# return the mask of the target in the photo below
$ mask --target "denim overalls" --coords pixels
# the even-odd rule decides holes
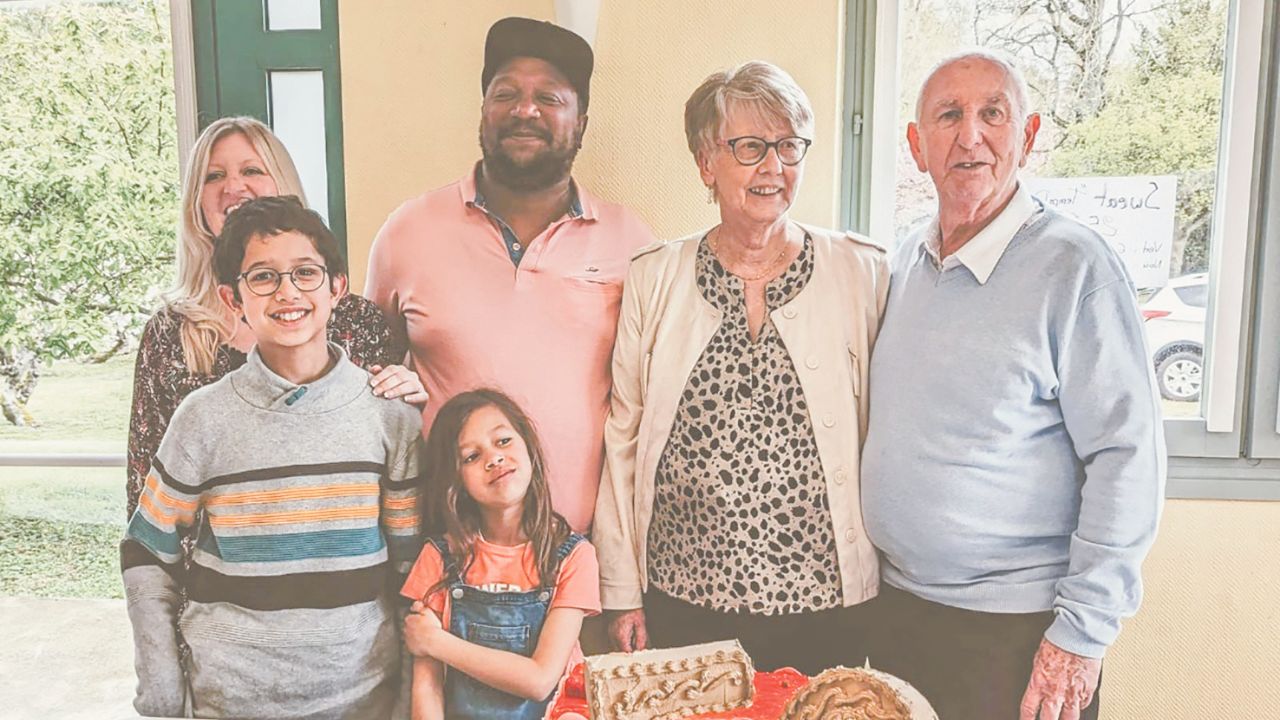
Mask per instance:
[[[475,644],[531,657],[534,651],[548,612],[555,585],[555,577],[542,579],[542,586],[526,592],[491,592],[463,583],[456,559],[449,553],[447,541],[442,536],[428,539],[442,557],[450,601],[450,633]],[[446,670],[444,701],[445,715],[449,720],[541,720],[551,696],[541,701],[529,701],[490,687],[453,668]],[[575,546],[586,538],[576,533],[572,533],[554,552],[557,569]]]

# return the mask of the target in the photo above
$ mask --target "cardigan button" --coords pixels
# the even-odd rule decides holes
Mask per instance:
[[[808,369],[813,370],[817,369],[820,364],[818,358],[815,356],[810,356],[805,360],[805,364]]]
[[[835,427],[836,423],[835,417],[831,413],[827,413],[823,415],[822,422],[823,426],[828,428]]]
[[[845,536],[845,540],[849,543],[854,543],[857,538],[857,534],[855,530],[851,529],[846,530]]]
[[[837,485],[841,485],[846,481],[846,475],[845,470],[841,469],[836,471],[835,476],[835,482]]]
[[[787,307],[782,310],[783,318],[790,319],[794,319],[798,313],[793,308]]]

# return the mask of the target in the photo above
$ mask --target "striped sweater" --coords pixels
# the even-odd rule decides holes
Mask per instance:
[[[120,550],[129,617],[133,625],[138,688],[134,706],[142,715],[218,717],[386,717],[397,697],[401,652],[393,599],[419,548],[417,507],[421,417],[413,406],[373,397],[364,372],[331,345],[340,358],[332,370],[303,389],[270,371],[254,351],[243,367],[189,396],[176,412],[157,453]],[[175,627],[192,649],[185,682],[180,665]],[[183,568],[181,536],[196,538],[189,567]],[[183,590],[189,600],[179,617]]]

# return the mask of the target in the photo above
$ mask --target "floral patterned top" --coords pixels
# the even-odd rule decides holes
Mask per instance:
[[[161,309],[148,321],[141,338],[135,367],[134,388],[128,439],[127,468],[127,519],[132,516],[152,461],[176,408],[194,390],[212,383],[246,363],[246,354],[228,345],[221,346],[216,354],[213,372],[207,375],[193,374],[185,363],[180,339],[181,318],[167,309]],[[336,306],[329,322],[328,339],[344,348],[352,361],[359,366],[389,365],[403,362],[403,352],[397,353],[393,345],[390,330],[381,311],[374,303],[357,295],[347,295]]]

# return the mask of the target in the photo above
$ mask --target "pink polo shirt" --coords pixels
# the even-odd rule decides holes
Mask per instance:
[[[408,341],[411,363],[431,397],[423,413],[423,433],[428,435],[437,409],[459,392],[486,386],[498,388],[512,397],[534,421],[545,452],[553,505],[578,532],[589,530],[602,467],[603,428],[609,404],[611,358],[624,279],[631,255],[655,238],[638,216],[622,206],[599,200],[577,186],[582,215],[558,219],[527,246],[518,268],[511,260],[501,234],[485,211],[473,205],[476,193],[474,171],[457,182],[407,201],[391,214],[372,245],[365,295],[383,309],[396,333]]]

